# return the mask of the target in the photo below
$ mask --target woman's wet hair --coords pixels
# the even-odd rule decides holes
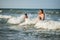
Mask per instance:
[[[43,12],[41,13],[45,13],[43,11],[43,9],[39,9]]]

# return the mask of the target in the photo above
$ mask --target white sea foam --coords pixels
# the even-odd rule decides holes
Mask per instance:
[[[13,24],[17,24],[21,23],[24,19],[24,15],[21,16],[16,18],[17,17],[13,17],[8,20],[7,23]]]
[[[10,18],[13,16],[4,15],[0,15],[0,18],[7,18],[5,19]]]
[[[31,26],[36,28],[39,29],[40,27],[41,29],[60,29],[60,22],[57,21],[52,21],[52,20],[44,20],[44,21],[38,21],[37,23],[34,23],[35,21],[28,20],[28,19],[24,22],[23,23],[19,24],[19,27],[23,26],[23,27],[26,26],[27,29],[27,26],[30,27],[31,24],[35,26]],[[34,24],[35,24],[35,25]],[[29,26],[28,25],[29,25]]]
[[[0,10],[1,13],[3,11],[1,10]]]
[[[60,22],[48,20],[49,21],[40,21],[36,23],[35,27],[38,28],[49,29],[60,29]]]

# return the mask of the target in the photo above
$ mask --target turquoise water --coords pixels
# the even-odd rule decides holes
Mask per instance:
[[[29,16],[30,19],[36,18],[38,13],[39,9],[0,9],[0,15],[1,17],[0,17],[0,40],[60,40],[60,30],[58,29],[57,30],[48,30],[46,29],[46,30],[45,29],[37,29],[37,28],[34,28],[34,24],[33,25],[31,24],[31,25],[28,25],[23,27],[23,26],[20,27],[20,26],[18,26],[18,24],[9,24],[7,22],[10,19],[10,17],[8,17],[6,18],[6,16],[11,16],[11,17],[15,17],[16,18],[24,14],[27,13]],[[44,9],[45,16],[46,17],[45,20],[51,20],[55,22],[55,21],[60,23],[60,9]],[[56,24],[59,25],[57,23]],[[2,11],[1,11],[2,10]],[[1,15],[2,15],[2,16]],[[3,16],[4,16],[4,17]]]

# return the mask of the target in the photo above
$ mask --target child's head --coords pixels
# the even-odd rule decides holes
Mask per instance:
[[[27,16],[27,13],[24,15]]]
[[[28,18],[27,13],[25,13],[25,17]]]

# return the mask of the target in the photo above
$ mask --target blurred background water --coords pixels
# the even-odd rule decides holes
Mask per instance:
[[[27,13],[30,19],[36,18],[38,14],[39,9],[0,9],[0,40],[60,40],[60,30],[42,30],[42,29],[37,29],[33,27],[33,25],[29,25],[30,27],[27,28],[26,29],[22,27],[22,28],[18,27],[18,24],[15,24],[15,25],[14,24],[9,24],[7,22],[10,18],[15,17],[15,18],[20,17],[21,15],[24,15],[25,13]],[[60,23],[60,9],[43,9],[45,14],[45,20],[52,20],[52,21],[55,21]],[[56,23],[56,24],[58,24]],[[12,27],[10,28],[10,27]],[[13,28],[11,29],[11,28]]]

